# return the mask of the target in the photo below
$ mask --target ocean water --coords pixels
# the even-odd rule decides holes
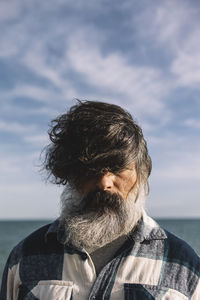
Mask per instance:
[[[32,232],[42,226],[51,222],[50,220],[42,220],[40,221],[0,221],[0,281],[7,258],[10,252],[15,245],[25,237]],[[200,255],[200,219],[155,219],[162,227],[178,236],[183,239],[192,246],[195,251]]]

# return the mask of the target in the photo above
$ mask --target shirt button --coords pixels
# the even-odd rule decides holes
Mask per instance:
[[[88,257],[86,253],[82,253],[82,259],[85,260],[88,258]]]

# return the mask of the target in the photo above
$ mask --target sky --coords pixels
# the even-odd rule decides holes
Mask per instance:
[[[48,136],[50,121],[68,110],[70,106],[76,103],[75,98],[102,101],[117,104],[128,110],[143,129],[153,163],[152,173],[150,177],[150,193],[146,201],[147,211],[152,217],[200,217],[200,63],[200,5],[199,1],[175,0],[140,0],[112,1],[76,0],[41,1],[37,0],[0,0],[0,132],[0,219],[53,219],[58,217],[60,210],[60,197],[63,187],[45,182],[45,174],[40,172],[41,160],[41,150],[49,143]]]

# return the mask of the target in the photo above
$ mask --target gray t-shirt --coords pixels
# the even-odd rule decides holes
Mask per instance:
[[[126,235],[122,235],[124,236],[121,236],[110,243],[102,247],[97,249],[94,251],[90,253],[91,258],[94,264],[96,270],[96,274],[98,275],[103,267],[110,261],[111,261],[118,249],[124,244],[128,237]]]

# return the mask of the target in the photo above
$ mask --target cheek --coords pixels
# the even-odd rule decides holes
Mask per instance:
[[[137,178],[136,174],[132,176],[127,180],[127,182],[125,184],[125,188],[127,192],[130,192],[131,189],[134,188],[137,183]]]
[[[91,180],[90,181],[83,183],[78,189],[81,194],[84,195],[91,191],[95,188],[95,181]]]
[[[120,180],[119,184],[118,182],[118,189],[125,195],[129,192],[132,187],[133,187],[134,183],[131,179],[131,178],[129,179],[124,180]]]
[[[135,173],[132,179],[132,185],[135,185],[137,182],[137,177],[136,173]]]
[[[137,175],[136,171],[134,171],[131,176],[130,179],[131,179],[133,186],[137,181]]]

